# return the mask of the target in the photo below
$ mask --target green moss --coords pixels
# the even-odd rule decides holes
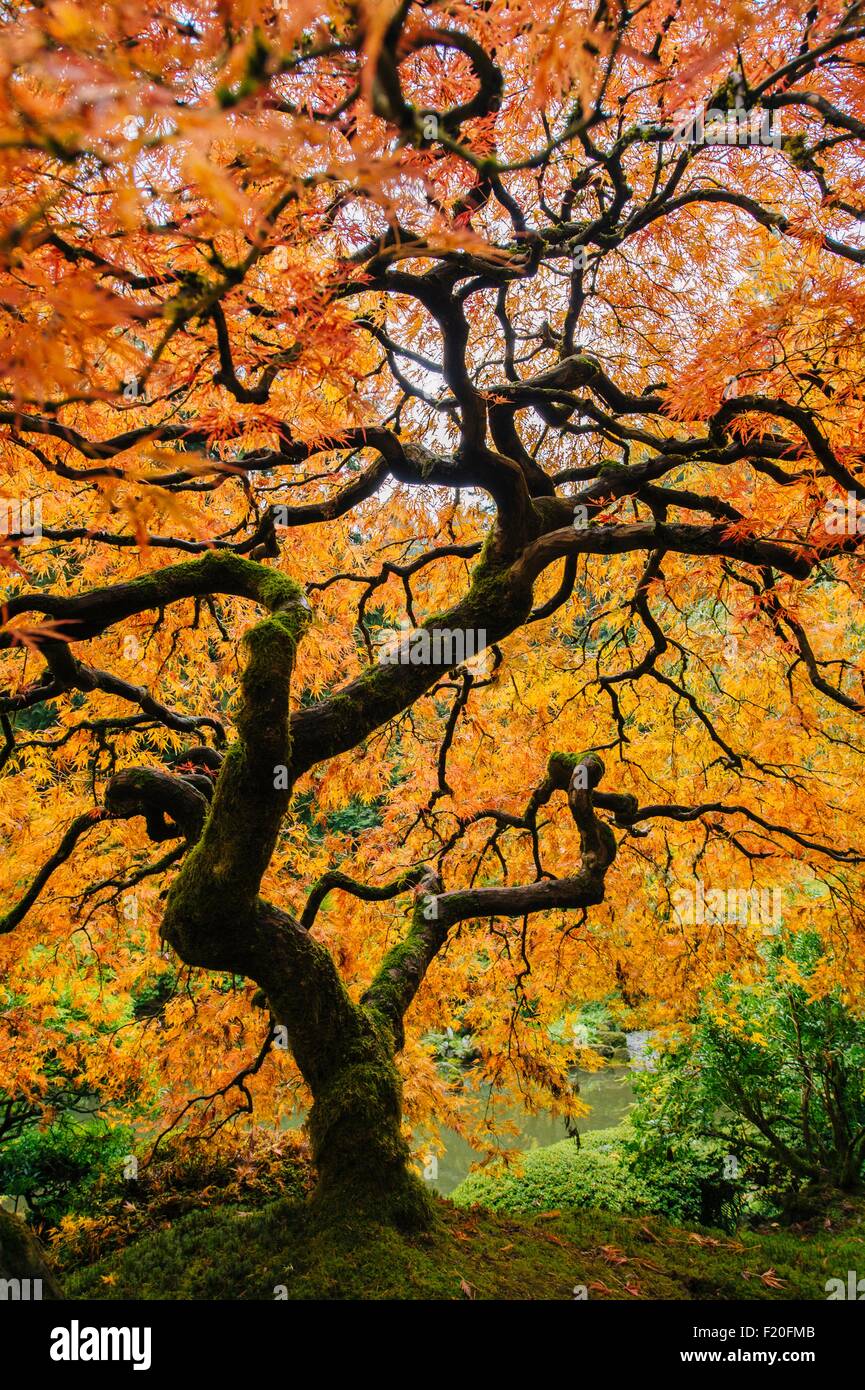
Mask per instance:
[[[0,1208],[0,1279],[37,1279],[42,1281],[42,1297],[53,1300],[63,1297],[52,1272],[46,1263],[37,1240],[30,1230],[19,1218]]]
[[[393,946],[387,953],[369,990],[362,1001],[371,1017],[380,1017],[383,1026],[389,1032],[391,1050],[400,1051],[404,1044],[403,1015],[423,976],[430,958],[443,943],[447,935],[448,923],[437,916],[428,919],[426,913],[431,902],[438,908],[435,892],[424,892],[416,901],[409,929],[404,939]]]
[[[292,580],[277,570],[264,569],[259,579],[258,590],[262,603],[272,611],[292,605],[298,605],[299,609],[308,613],[309,605],[303,590]]]
[[[179,598],[213,592],[228,593],[255,599],[271,610],[294,605],[300,612],[309,610],[308,602],[298,584],[279,572],[226,550],[212,550],[195,560],[167,566],[129,581],[124,587],[131,596],[130,611],[162,606]]]
[[[582,759],[584,754],[572,754],[561,752],[554,752],[550,757],[548,763],[548,775],[558,783],[562,779],[565,783],[569,781],[574,769]]]
[[[394,1038],[387,1021],[373,1010],[363,1010],[363,1026],[347,1057],[339,1058],[325,1083],[317,1088],[307,1127],[320,1178],[312,1199],[316,1219],[323,1224],[344,1224],[347,1213],[366,1213],[404,1230],[427,1228],[433,1223],[433,1211],[427,1191],[409,1168],[410,1152],[401,1128],[402,1081],[393,1059]]]
[[[794,135],[782,137],[780,144],[781,148],[795,166],[800,167],[807,167],[810,156],[806,137],[803,132],[798,132]]]
[[[236,718],[238,737],[224,759],[202,835],[170,889],[163,924],[163,935],[187,963],[216,968],[234,968],[236,945],[248,930],[263,873],[267,869],[291,789],[275,787],[275,768],[290,764],[290,746],[288,698],[296,647],[309,618],[309,606],[300,588],[284,575],[232,554],[210,553],[199,562],[214,586],[247,593],[273,611],[245,634],[247,660],[241,681],[241,702]]]
[[[591,1300],[825,1299],[825,1280],[858,1265],[863,1239],[862,1210],[849,1215],[844,1225],[831,1231],[742,1233],[733,1238],[716,1231],[709,1242],[696,1243],[691,1232],[649,1215],[627,1216],[589,1209],[514,1219],[479,1210],[468,1211],[436,1199],[438,1219],[432,1230],[408,1237],[365,1216],[347,1213],[341,1227],[319,1227],[305,1205],[285,1200],[259,1210],[196,1213],[105,1258],[66,1280],[68,1296],[86,1299],[271,1300],[280,1295],[293,1300],[465,1299],[464,1281],[477,1299],[573,1300],[575,1285],[584,1285]],[[768,1287],[757,1277],[744,1281],[744,1271],[776,1270],[780,1287]],[[621,1252],[621,1263],[608,1259],[610,1246]]]
[[[505,635],[530,614],[533,598],[531,586],[519,581],[511,568],[497,564],[493,555],[498,539],[488,537],[484,544],[480,561],[473,571],[470,588],[460,609],[460,620],[467,627],[475,626],[486,628],[489,641]]]

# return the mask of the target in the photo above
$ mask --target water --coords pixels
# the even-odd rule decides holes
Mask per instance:
[[[606,1067],[600,1072],[578,1072],[580,1099],[591,1106],[590,1113],[580,1119],[576,1125],[580,1133],[617,1126],[625,1117],[634,1099],[629,1066]],[[532,1115],[517,1107],[497,1107],[497,1119],[514,1120],[519,1126],[519,1135],[507,1140],[507,1146],[523,1151],[553,1144],[569,1137],[564,1120],[544,1111]],[[467,1176],[472,1165],[478,1162],[479,1154],[453,1130],[441,1129],[441,1138],[446,1148],[438,1157],[438,1173],[431,1186],[442,1195],[448,1195]],[[644,1056],[648,1032],[637,1032],[626,1035],[633,1068],[645,1066]],[[477,1092],[478,1108],[485,1106],[487,1091]]]

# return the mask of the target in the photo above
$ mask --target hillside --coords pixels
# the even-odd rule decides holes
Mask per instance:
[[[91,1299],[451,1299],[572,1300],[580,1284],[590,1299],[661,1299],[686,1300],[771,1299],[824,1300],[826,1282],[861,1264],[865,1233],[862,1207],[851,1205],[830,1228],[776,1230],[732,1236],[706,1230],[684,1230],[655,1217],[628,1217],[590,1210],[508,1219],[478,1208],[464,1212],[445,1200],[438,1203],[440,1225],[433,1234],[407,1238],[384,1228],[344,1224],[337,1229],[313,1231],[305,1205],[284,1200],[257,1210],[233,1207],[188,1214],[163,1231],[150,1234],[65,1277],[68,1296]]]

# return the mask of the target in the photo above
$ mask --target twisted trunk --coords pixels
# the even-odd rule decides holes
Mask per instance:
[[[328,1081],[316,1093],[307,1125],[319,1181],[311,1200],[317,1216],[327,1221],[351,1221],[354,1217],[371,1218],[407,1231],[425,1229],[434,1222],[434,1205],[420,1178],[409,1169],[410,1150],[402,1132],[402,1082],[388,1045],[373,1026],[347,1047],[340,1046]]]

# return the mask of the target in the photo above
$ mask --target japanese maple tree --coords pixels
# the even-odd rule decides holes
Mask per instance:
[[[160,1093],[166,1119],[278,1114],[307,1098],[319,1210],[423,1225],[433,1208],[411,1165],[407,1129],[444,1120],[486,1144],[505,1140],[493,1107],[481,1122],[439,1074],[423,1035],[452,1023],[473,1031],[476,1080],[573,1117],[572,1046],[549,1033],[576,1002],[615,991],[653,1024],[694,1015],[703,989],[723,971],[747,981],[770,922],[720,911],[682,913],[676,893],[777,893],[785,925],[819,931],[827,950],[809,984],[856,999],[863,963],[861,789],[865,671],[863,422],[865,17],[861,3],[497,0],[336,3],[258,0],[16,0],[0,9],[0,454],[5,502],[2,711],[0,1089],[13,1103],[39,1105],[50,1065],[122,1107],[141,1088]],[[467,657],[440,635],[472,635]],[[158,1006],[128,1010],[149,988]]]

